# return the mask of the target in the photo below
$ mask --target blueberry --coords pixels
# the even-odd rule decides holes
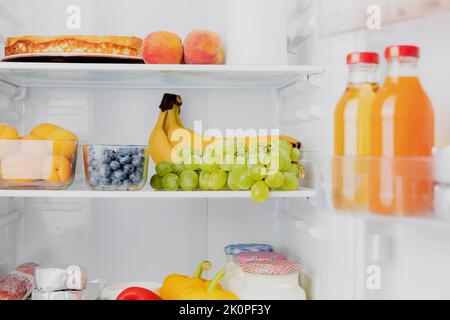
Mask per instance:
[[[93,147],[89,147],[88,151],[89,155],[94,155],[95,151],[95,148]]]
[[[132,158],[131,163],[132,161],[132,163],[135,167],[139,167],[142,163],[142,158],[140,156],[134,155]]]
[[[118,170],[116,171],[115,171],[113,175],[114,177],[115,178],[119,180],[123,180],[122,181],[126,179],[126,175],[122,170]]]
[[[112,169],[111,168],[108,164],[105,164],[100,167],[99,174],[102,177],[106,177],[106,178],[110,177],[111,173],[112,173]]]
[[[90,182],[93,186],[97,186],[99,184],[100,180],[101,179],[97,176],[91,176],[90,178]]]
[[[121,158],[120,159],[119,161],[121,165],[123,165],[127,164],[131,162],[131,160],[130,156],[126,155],[128,156],[125,156]]]
[[[112,185],[115,186],[122,186],[123,182],[121,180],[117,179],[113,179],[112,181]]]
[[[118,170],[120,167],[120,163],[114,160],[115,161],[113,161],[108,165],[110,166],[112,170]]]
[[[107,186],[111,185],[112,181],[110,178],[101,178],[100,180],[100,184],[103,186]]]
[[[107,154],[109,155],[105,155],[103,162],[106,164],[110,164],[113,160],[113,158],[111,154]]]
[[[129,177],[129,178],[132,182],[133,184],[137,184],[141,182],[142,178],[142,174],[137,171],[135,172],[133,172]]]
[[[123,166],[123,170],[125,174],[130,174],[134,172],[134,166],[131,164],[126,164]]]
[[[88,160],[90,163],[94,161],[95,159],[94,155],[89,154],[88,156]]]
[[[116,154],[120,157],[124,157],[128,155],[127,150],[126,148],[119,148],[116,153],[118,153]]]

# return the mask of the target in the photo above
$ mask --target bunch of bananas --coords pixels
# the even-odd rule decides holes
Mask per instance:
[[[269,143],[275,140],[285,140],[289,142],[296,148],[301,148],[301,143],[297,140],[287,136],[265,136],[230,138],[218,138],[201,135],[185,127],[181,122],[180,115],[182,100],[180,96],[171,94],[165,94],[160,107],[160,113],[155,126],[151,134],[149,141],[149,151],[153,161],[157,164],[164,161],[171,163],[175,163],[176,153],[183,148],[188,148],[195,150],[204,151],[207,146],[220,140],[233,141],[237,144],[243,144],[247,150],[261,141]]]

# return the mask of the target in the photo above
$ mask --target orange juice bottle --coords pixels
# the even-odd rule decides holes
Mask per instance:
[[[370,209],[376,213],[392,215],[415,215],[431,211],[433,183],[431,166],[425,157],[431,157],[434,144],[434,114],[432,105],[418,78],[418,72],[419,48],[414,46],[392,46],[387,48],[385,54],[389,64],[389,72],[383,87],[374,103],[372,117],[372,136],[371,153],[374,158],[372,166],[372,177],[370,201]]]
[[[372,106],[378,90],[378,71],[379,57],[377,53],[365,52],[348,54],[347,61],[350,70],[348,86],[337,106],[335,112],[335,157],[333,163],[333,199],[334,207],[338,210],[360,210],[367,209],[369,193],[368,188],[368,182],[366,178],[367,160],[358,157],[368,157],[370,153],[371,130],[370,130]]]

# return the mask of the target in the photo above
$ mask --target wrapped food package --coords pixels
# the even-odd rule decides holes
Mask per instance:
[[[32,300],[83,300],[83,291],[78,291],[70,290],[66,291],[46,292],[42,292],[34,290],[32,294]]]
[[[34,285],[34,281],[35,271],[38,265],[33,263],[27,263],[19,266],[13,271],[7,275],[4,279],[0,280],[0,300],[24,300],[29,296],[33,289]]]
[[[48,267],[38,267],[36,270],[36,290],[40,292],[44,292],[48,293],[56,291],[67,290],[82,290],[86,289],[87,281],[87,271],[84,267],[76,265],[68,265],[70,266]]]

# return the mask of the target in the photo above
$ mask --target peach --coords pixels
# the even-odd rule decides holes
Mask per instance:
[[[43,123],[45,124],[41,124],[35,127],[31,130],[30,134],[40,139],[45,140],[55,131],[59,129],[61,129],[61,127],[51,124]]]
[[[157,32],[151,33],[145,37],[143,44],[142,55],[145,63],[150,64],[179,64],[182,62],[183,54],[183,49],[181,40],[178,35],[170,32],[161,31]]]
[[[31,157],[37,159],[43,159],[47,156],[52,153],[51,142],[43,140],[31,134],[28,135],[23,137],[22,136],[22,140],[20,144],[20,152],[27,154]]]
[[[41,168],[42,160],[33,158],[26,154],[22,153],[15,153],[6,157],[2,160],[1,165],[2,179],[5,179],[11,182],[21,183],[22,182],[31,182],[37,180],[41,178]]]
[[[19,140],[20,138],[19,134],[15,128],[9,125],[0,125],[0,159],[16,152],[19,146],[19,143],[12,141],[8,141],[11,140]]]
[[[41,177],[46,181],[52,183],[63,183],[67,182],[71,179],[72,175],[72,165],[70,161],[65,157],[61,155],[50,155],[43,161],[41,169]]]
[[[183,46],[184,46],[184,62],[187,64],[222,64],[224,55],[221,41],[220,37],[215,33],[205,30],[194,30],[185,38]]]
[[[53,141],[53,153],[57,155],[61,155],[65,157],[70,161],[71,161],[75,151],[78,139],[76,135],[69,131],[64,129],[58,129],[52,132],[46,139]]]

